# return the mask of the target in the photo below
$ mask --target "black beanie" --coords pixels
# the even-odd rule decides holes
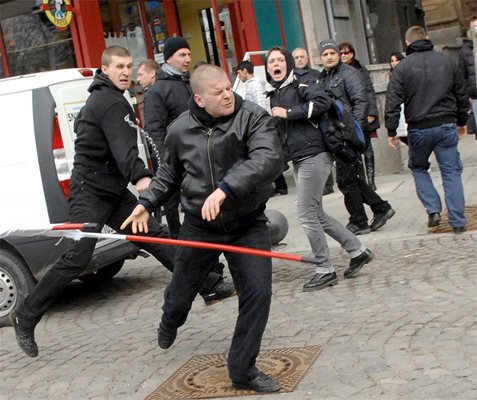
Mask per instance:
[[[165,41],[164,52],[164,61],[167,61],[170,57],[174,55],[174,53],[180,49],[185,48],[190,49],[190,47],[188,43],[184,38],[180,37],[170,37]]]

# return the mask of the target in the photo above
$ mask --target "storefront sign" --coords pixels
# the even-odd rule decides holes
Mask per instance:
[[[72,19],[73,9],[71,5],[71,0],[42,0],[42,6],[41,8],[45,13],[50,22],[57,27],[58,30],[66,30]]]

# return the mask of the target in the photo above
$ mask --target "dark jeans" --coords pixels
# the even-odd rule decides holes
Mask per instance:
[[[246,381],[257,376],[258,372],[255,362],[260,350],[261,340],[267,323],[271,301],[271,293],[272,264],[270,259],[254,256],[225,252],[225,254],[238,296],[239,306],[239,312],[231,345],[228,358],[229,375],[232,381]],[[217,251],[182,247],[177,250],[173,275],[169,288],[166,293],[163,308],[162,324],[170,328],[178,328],[185,323],[193,301],[214,262],[221,252]],[[186,214],[184,222],[181,229],[180,238],[186,240],[202,241],[249,247],[267,250],[271,248],[269,232],[265,221],[253,219],[237,229],[227,232],[211,229],[209,224],[201,222],[197,218]]]
[[[385,201],[369,186],[360,172],[359,161],[352,164],[345,163],[336,159],[336,170],[338,187],[343,194],[345,206],[350,216],[349,221],[359,226],[367,225],[368,219],[364,206],[365,203],[369,206],[374,214],[378,214],[385,213],[390,207],[389,202]]]
[[[84,271],[90,261],[96,245],[97,239],[85,238],[78,241],[72,241],[66,251],[46,273],[40,280],[35,288],[17,308],[17,312],[20,316],[23,324],[27,326],[35,326],[63,288]],[[105,223],[117,231],[124,234],[132,234],[130,226],[121,232],[120,226],[133,210],[137,203],[137,199],[127,188],[121,196],[100,196],[88,190],[87,186],[79,183],[72,182],[70,186],[69,205],[71,222],[93,222],[99,224],[99,232]],[[175,253],[175,248],[171,246],[143,243],[135,243],[140,247],[150,253],[168,269],[172,272]],[[148,224],[149,228],[148,236],[159,237],[168,237],[168,230],[151,217]],[[206,279],[205,285],[211,288],[222,278],[216,274],[213,274]]]

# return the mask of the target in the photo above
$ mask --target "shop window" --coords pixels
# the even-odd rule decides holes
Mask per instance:
[[[55,26],[49,21],[43,12],[33,11],[32,13],[13,16],[0,21],[0,25],[2,32],[6,51],[7,59],[11,75],[17,75],[68,68],[76,67],[76,62],[70,30],[58,31]],[[0,73],[3,74],[3,67]]]
[[[156,0],[144,1],[146,14],[148,29],[151,40],[155,61],[162,64],[164,62],[163,58],[164,44],[168,36],[166,18],[162,2]]]
[[[137,67],[139,63],[148,58],[142,25],[137,1],[122,1],[124,0],[115,1],[101,0],[100,4],[101,16],[103,23],[106,47],[117,45],[128,49],[133,58],[135,71],[137,71]]]

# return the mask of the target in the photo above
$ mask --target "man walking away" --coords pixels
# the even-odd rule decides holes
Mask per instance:
[[[444,190],[449,222],[456,234],[466,231],[465,200],[461,176],[463,167],[457,146],[458,140],[465,136],[469,102],[462,76],[459,74],[457,66],[452,59],[433,50],[433,45],[423,27],[413,26],[406,31],[407,57],[398,64],[390,78],[385,107],[385,122],[388,133],[389,145],[396,150],[397,132],[402,102],[408,127],[409,167],[412,172],[418,196],[428,215],[428,227],[439,226],[441,218],[442,205],[440,196],[435,188],[428,170],[430,166],[429,157],[433,151],[439,164]]]

